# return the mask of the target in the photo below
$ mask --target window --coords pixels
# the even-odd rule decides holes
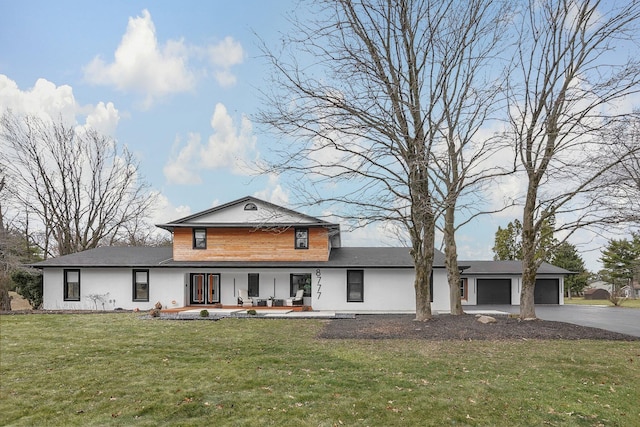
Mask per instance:
[[[467,300],[467,287],[468,279],[466,278],[461,278],[460,281],[460,291],[461,299],[463,300]]]
[[[133,270],[133,301],[149,301],[149,270]]]
[[[363,295],[364,288],[363,279],[363,270],[347,270],[347,302],[364,302]]]
[[[63,296],[64,301],[80,301],[80,270],[76,269],[74,270],[64,270],[63,275],[64,275]]]
[[[194,229],[193,232],[193,248],[196,249],[206,249],[207,245],[207,236],[206,229]]]
[[[251,297],[259,297],[259,274],[255,273],[249,273],[248,276],[248,296]]]
[[[245,204],[244,209],[246,211],[257,211],[258,209],[255,203],[250,202],[250,203]]]
[[[303,297],[311,297],[311,274],[291,274],[290,297],[294,297],[299,289],[304,289]]]
[[[295,249],[308,249],[308,229],[306,228],[296,228],[295,231]]]

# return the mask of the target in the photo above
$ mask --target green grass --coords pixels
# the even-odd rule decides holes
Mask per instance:
[[[188,321],[146,320],[134,314],[95,314],[91,315],[39,315],[1,316],[0,425],[136,425],[331,426],[335,425],[380,426],[407,425],[534,426],[538,425],[613,426],[640,425],[640,347],[637,342],[555,341],[479,342],[439,342],[392,340],[317,340],[322,320],[227,319],[216,322],[201,320]]]
[[[582,297],[572,297],[571,299],[564,297],[564,304],[587,305],[604,305],[613,307],[614,305],[610,301],[606,300],[587,300]],[[640,308],[640,299],[625,299],[620,307],[627,308]]]

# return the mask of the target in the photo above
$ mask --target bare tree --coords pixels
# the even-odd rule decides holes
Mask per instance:
[[[615,141],[601,141],[597,137],[599,131],[613,124],[619,117],[614,114],[614,103],[639,90],[640,69],[637,50],[627,58],[615,50],[630,40],[638,41],[638,19],[640,15],[640,1],[614,2],[561,0],[531,0],[519,19],[519,36],[513,69],[508,82],[510,137],[515,143],[518,159],[526,175],[526,187],[522,223],[523,279],[520,300],[520,318],[535,318],[534,291],[536,272],[542,261],[536,254],[538,240],[547,237],[539,231],[549,219],[557,221],[556,231],[562,230],[567,237],[578,228],[607,221],[607,217],[588,195],[601,187],[600,177],[628,155],[628,150],[617,144],[615,153],[604,162],[605,145]]]
[[[442,218],[437,227],[442,231],[450,295],[450,314],[462,314],[456,232],[476,217],[503,209],[488,207],[489,211],[483,210],[482,194],[486,184],[490,183],[494,178],[510,173],[510,169],[490,159],[506,147],[496,138],[479,135],[480,130],[500,107],[499,90],[503,77],[500,71],[505,68],[498,55],[506,46],[504,35],[512,13],[509,2],[474,0],[463,2],[453,2],[438,20],[438,27],[430,29],[436,38],[431,51],[427,53],[430,64],[437,64],[430,73],[428,85],[432,88],[431,92],[439,94],[428,102],[432,112],[427,118],[429,127],[437,130],[430,167],[433,184],[435,203]]]
[[[448,204],[454,212],[458,196],[463,193],[470,159],[486,149],[470,150],[473,136],[487,113],[492,93],[481,88],[479,72],[489,59],[500,25],[501,1],[390,1],[362,2],[341,0],[320,2],[320,7],[311,14],[317,18],[310,23],[294,17],[295,36],[284,36],[281,52],[274,52],[265,47],[265,55],[275,69],[269,92],[264,93],[268,107],[257,118],[283,136],[283,145],[264,169],[269,172],[290,174],[297,178],[297,191],[307,204],[331,205],[336,216],[361,226],[380,221],[399,223],[409,235],[415,268],[416,320],[431,318],[430,285],[433,262],[436,224]],[[450,276],[458,292],[455,245],[448,242]]]
[[[76,129],[61,122],[51,122],[32,116],[19,117],[7,110],[1,118],[0,137],[0,165],[6,172],[8,191],[18,204],[26,207],[37,220],[43,231],[39,242],[44,257],[67,254],[114,243],[124,238],[122,231],[147,215],[154,199],[146,183],[140,179],[137,162],[128,150],[119,148],[115,141],[99,134],[94,129]]]
[[[602,176],[602,191],[594,195],[593,199],[600,209],[609,210],[609,219],[632,225],[640,228],[640,110],[635,110],[633,114],[623,118],[611,128],[604,129],[600,138],[608,144],[602,159],[609,159],[618,155],[620,148],[629,154],[620,163],[616,164]]]

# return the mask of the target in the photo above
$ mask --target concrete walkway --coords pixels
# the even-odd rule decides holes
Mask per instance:
[[[254,307],[256,317],[279,318],[333,318],[337,317],[336,311],[295,311],[287,308],[277,309],[271,308],[267,310],[261,310],[260,307]],[[250,317],[247,311],[252,308],[236,308],[232,309],[228,308],[217,309],[213,308],[207,308],[210,317],[214,318],[229,317]],[[162,313],[163,317],[186,318],[190,318],[199,317],[201,309],[197,308],[195,309],[187,309],[172,313]],[[340,317],[345,317],[345,315],[340,315]]]
[[[536,305],[536,316],[543,320],[566,322],[584,326],[592,327],[640,337],[640,309],[620,307],[580,305]],[[519,306],[495,305],[484,305],[480,306],[469,306],[463,307],[467,313],[490,311],[500,311],[504,313],[519,313]]]

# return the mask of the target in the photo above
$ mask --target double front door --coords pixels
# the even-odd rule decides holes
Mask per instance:
[[[220,302],[220,274],[204,273],[190,273],[190,304],[214,304]]]

